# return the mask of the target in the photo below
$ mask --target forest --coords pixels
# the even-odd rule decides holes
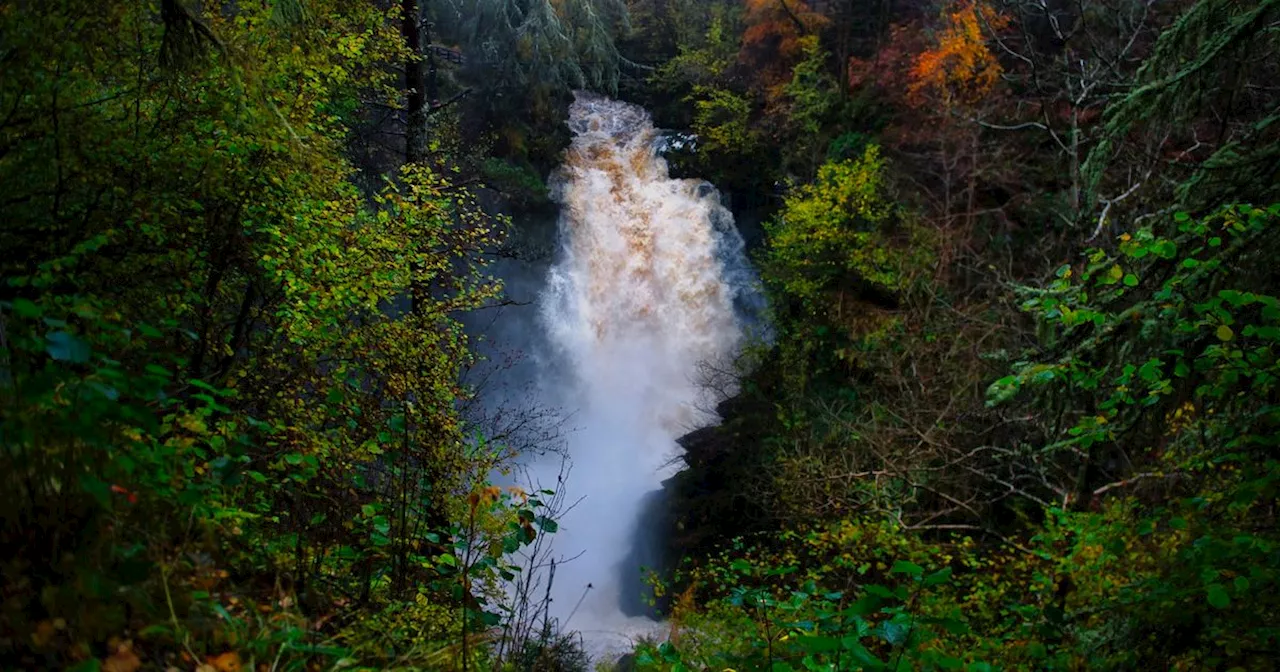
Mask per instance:
[[[454,670],[533,671],[1280,670],[1280,264],[1280,137],[1280,0],[0,0],[0,669],[101,671]],[[671,231],[745,240],[761,327],[731,338],[733,355],[695,367],[715,417],[665,436],[676,456],[656,515],[577,502],[572,479],[598,467],[573,446],[574,409],[512,401],[532,353],[506,350],[482,325],[536,311],[509,269],[571,263],[576,252],[536,241],[540,222],[559,221],[560,237],[601,230],[656,236],[630,251],[646,283],[702,237],[659,239]],[[584,570],[554,550],[586,514],[603,526],[653,535],[660,552],[633,578],[647,614],[623,650],[598,653],[588,623],[552,591]],[[612,99],[652,115],[653,135],[594,127]],[[677,318],[646,305],[633,322],[593,324],[598,337]],[[518,481],[532,460],[559,465],[551,486]],[[629,424],[606,424],[590,441],[631,446]],[[588,168],[613,159],[629,173],[600,188]],[[720,294],[708,288],[671,290],[693,311]],[[583,140],[634,142],[646,164]],[[633,198],[637,221],[593,215]],[[653,206],[654,192],[706,209]],[[627,298],[596,284],[597,301]]]

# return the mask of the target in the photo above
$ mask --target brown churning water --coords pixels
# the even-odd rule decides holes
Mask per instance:
[[[567,489],[568,501],[582,501],[564,517],[554,542],[559,557],[581,556],[557,570],[553,609],[567,629],[581,631],[596,651],[621,644],[653,623],[625,616],[619,606],[629,582],[625,578],[634,545],[642,501],[671,473],[676,436],[713,421],[715,400],[697,378],[703,363],[723,365],[734,356],[743,341],[743,328],[735,309],[735,299],[751,292],[742,241],[716,191],[703,181],[672,179],[658,150],[661,138],[643,108],[580,92],[570,109],[569,125],[575,134],[559,173],[553,177],[553,195],[561,205],[561,256],[552,269],[541,303],[542,318],[568,379],[563,402],[577,411],[569,447],[573,467]]]

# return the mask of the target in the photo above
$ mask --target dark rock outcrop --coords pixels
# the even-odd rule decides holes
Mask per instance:
[[[767,425],[773,418],[771,409],[751,395],[739,394],[716,407],[722,423],[694,430],[676,440],[684,450],[685,469],[663,483],[664,516],[653,520],[663,532],[665,559],[664,569],[674,569],[684,558],[703,556],[733,538],[760,530],[768,517],[768,503],[753,494],[764,490],[753,485],[766,474],[758,466],[768,455],[764,438]],[[682,588],[678,581],[672,587],[678,590]]]

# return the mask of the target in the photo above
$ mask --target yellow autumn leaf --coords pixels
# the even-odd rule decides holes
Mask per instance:
[[[195,434],[201,434],[207,431],[207,427],[201,418],[193,415],[185,415],[177,422],[181,427]]]
[[[218,672],[241,672],[243,666],[237,652],[226,652],[215,657],[211,657],[206,661]]]

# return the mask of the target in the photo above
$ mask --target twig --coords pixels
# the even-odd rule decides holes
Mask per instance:
[[[182,627],[176,615],[168,584],[167,571],[163,563],[160,564],[162,579],[162,585],[174,630],[175,637],[182,633],[182,643],[184,647],[193,660],[198,660],[198,656],[191,648],[189,644],[189,636]]]
[[[1105,205],[1100,215],[1096,228],[1086,241],[1089,242],[1095,239],[1101,232],[1104,226],[1108,214],[1113,204],[1118,203],[1134,193],[1140,186],[1145,183],[1146,177],[1135,183],[1126,191],[1121,195],[1113,199],[1098,199]]]
[[[1095,489],[1092,493],[1095,496],[1099,496],[1113,489],[1127,486],[1142,480],[1153,478],[1168,478],[1180,476],[1180,472],[1167,474],[1156,472],[1143,472],[1126,479],[1108,484]]]

